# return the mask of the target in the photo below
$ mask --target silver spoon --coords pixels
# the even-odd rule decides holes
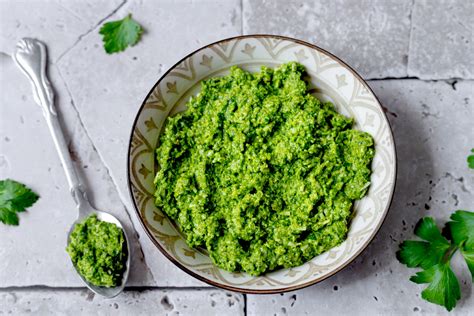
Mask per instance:
[[[98,294],[109,298],[117,296],[123,290],[127,280],[129,272],[130,260],[130,249],[128,239],[122,225],[118,219],[112,215],[108,213],[100,211],[92,207],[86,195],[86,191],[77,174],[69,153],[62,129],[59,123],[58,116],[54,106],[54,96],[52,88],[46,74],[47,56],[46,46],[41,42],[35,39],[28,38],[24,38],[18,42],[14,53],[13,58],[17,65],[28,78],[33,86],[33,94],[35,100],[41,107],[67,178],[71,193],[77,206],[78,214],[78,218],[73,224],[68,234],[68,242],[71,233],[75,225],[86,217],[94,213],[97,214],[97,219],[112,223],[121,228],[124,234],[127,250],[127,259],[125,268],[120,285],[115,287],[99,287],[89,283],[79,274],[89,289]]]

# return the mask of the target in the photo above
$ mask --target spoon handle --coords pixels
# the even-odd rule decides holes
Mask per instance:
[[[13,58],[17,65],[28,78],[32,85],[34,98],[37,104],[41,107],[52,137],[61,162],[65,172],[71,193],[80,211],[89,205],[84,188],[78,176],[73,162],[69,153],[67,144],[61,127],[58,119],[58,115],[55,109],[54,102],[54,95],[52,87],[46,75],[47,57],[47,53],[45,44],[35,39],[28,38],[24,38],[17,43]]]

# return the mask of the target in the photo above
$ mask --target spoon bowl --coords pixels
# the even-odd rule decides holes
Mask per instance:
[[[83,276],[78,273],[88,288],[95,293],[108,298],[114,297],[123,291],[128,277],[131,257],[129,243],[124,227],[118,219],[107,212],[99,211],[92,207],[86,195],[86,191],[78,176],[68,150],[67,144],[59,121],[57,112],[54,105],[54,95],[52,87],[46,75],[47,53],[45,44],[35,39],[28,38],[24,38],[18,42],[13,57],[16,64],[27,77],[32,85],[34,98],[37,104],[42,108],[45,119],[48,126],[65,173],[70,189],[71,194],[77,206],[78,218],[71,227],[68,234],[68,242],[75,225],[83,220],[88,216],[96,213],[99,220],[115,224],[123,231],[125,241],[127,258],[120,285],[113,287],[104,287],[96,286],[88,282]]]
[[[128,278],[130,262],[130,247],[126,232],[120,221],[114,216],[107,212],[99,211],[95,209],[89,205],[90,208],[85,212],[80,212],[80,214],[86,214],[79,217],[73,224],[69,230],[67,240],[69,245],[70,236],[76,225],[83,221],[87,217],[96,213],[98,220],[114,224],[119,227],[123,231],[126,249],[126,257],[125,268],[122,274],[122,278],[119,285],[114,287],[105,287],[97,286],[89,282],[77,271],[77,268],[74,264],[74,267],[78,273],[78,274],[90,290],[97,294],[101,295],[108,298],[112,298],[116,296],[122,292],[125,286],[126,282]]]

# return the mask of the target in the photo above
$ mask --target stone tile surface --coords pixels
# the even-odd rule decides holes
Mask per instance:
[[[474,2],[461,0],[441,0],[437,1],[417,0],[414,3],[412,18],[412,31],[409,54],[408,75],[426,79],[467,78],[474,79]]]
[[[410,16],[412,0],[389,1],[327,0],[321,1],[251,0],[243,0],[243,16],[244,20],[243,29],[244,34],[264,33],[284,35],[304,40],[328,50],[341,58],[354,68],[365,78],[398,77],[407,76],[408,47],[410,32]]]
[[[67,232],[77,216],[75,206],[69,191],[64,173],[40,108],[33,100],[31,87],[26,78],[17,68],[12,59],[5,55],[0,55],[0,84],[1,88],[0,103],[8,105],[0,107],[0,179],[9,177],[28,185],[40,195],[38,202],[27,212],[20,214],[20,227],[0,225],[0,268],[0,287],[34,285],[63,286],[82,286],[82,282],[75,274],[67,254],[64,249],[67,241]],[[106,169],[85,132],[59,75],[53,65],[50,69],[50,76],[53,84],[56,88],[56,106],[63,120],[69,142],[69,149],[85,184],[89,189],[88,195],[95,206],[115,214],[125,225],[131,239],[133,258],[133,268],[131,272],[130,285],[155,284],[141,254],[140,246],[129,216]]]
[[[106,299],[96,296],[85,290],[22,290],[18,291],[0,291],[0,314],[24,315],[28,314],[43,315],[173,315],[211,316],[216,315],[244,315],[244,299],[242,295],[218,290],[160,290],[126,291],[121,295],[112,299]]]
[[[10,54],[13,51],[16,44],[22,37],[31,37],[40,39],[48,43],[56,43],[49,46],[49,51],[54,61],[77,41],[79,36],[85,34],[117,7],[121,4],[121,0],[100,1],[88,0],[84,1],[80,0],[61,0],[31,1],[19,0],[17,1],[1,1],[0,6],[0,51]]]
[[[446,315],[445,309],[422,300],[419,296],[424,286],[417,285],[407,280],[418,270],[408,269],[396,260],[395,253],[403,240],[413,238],[413,227],[422,216],[433,216],[440,226],[446,222],[453,211],[459,209],[471,209],[474,202],[474,172],[467,167],[466,158],[473,144],[472,120],[474,91],[474,83],[470,81],[455,83],[455,89],[446,82],[425,82],[413,80],[370,81],[371,86],[383,104],[388,109],[397,147],[398,174],[396,190],[390,211],[379,233],[365,252],[343,271],[317,285],[302,290],[280,295],[256,296],[251,294],[247,298],[247,310],[249,315],[312,315],[315,310],[322,314],[341,315],[405,315],[421,313],[429,315]],[[461,257],[455,257],[454,268],[460,279],[462,298],[452,315],[473,315],[474,298],[468,271]]]

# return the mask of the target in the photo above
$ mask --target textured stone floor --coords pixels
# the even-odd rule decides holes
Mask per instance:
[[[148,1],[133,0],[85,1],[76,0],[34,1],[0,0],[0,178],[10,177],[25,183],[41,195],[41,199],[27,212],[20,215],[21,227],[0,226],[0,314],[76,314],[286,315],[342,314],[373,315],[445,314],[444,309],[425,302],[419,296],[422,287],[407,281],[412,272],[399,264],[394,255],[400,241],[412,237],[413,226],[421,216],[429,215],[444,223],[454,209],[474,209],[474,171],[467,169],[466,158],[474,143],[474,2],[463,0],[385,0],[256,1],[252,0],[170,0]],[[342,58],[366,78],[387,110],[396,141],[399,167],[396,192],[390,212],[377,237],[360,257],[343,271],[315,286],[282,295],[241,295],[212,288],[180,271],[156,250],[142,229],[131,207],[126,181],[125,154],[132,121],[138,106],[153,82],[174,63],[189,52],[208,43],[231,36],[255,33],[267,33],[291,36],[317,44]],[[64,250],[67,230],[76,217],[61,166],[39,108],[34,103],[30,87],[11,59],[15,43],[24,36],[35,37],[47,42],[50,55],[49,73],[56,92],[56,103],[67,131],[70,151],[89,188],[93,204],[116,214],[131,233],[134,256],[128,291],[113,300],[104,300],[85,291]],[[123,17],[129,12],[145,27],[146,33],[139,44],[123,53],[110,56],[104,54],[98,30],[102,22]],[[461,260],[454,258],[459,267],[463,298],[451,315],[474,315],[474,294]]]

